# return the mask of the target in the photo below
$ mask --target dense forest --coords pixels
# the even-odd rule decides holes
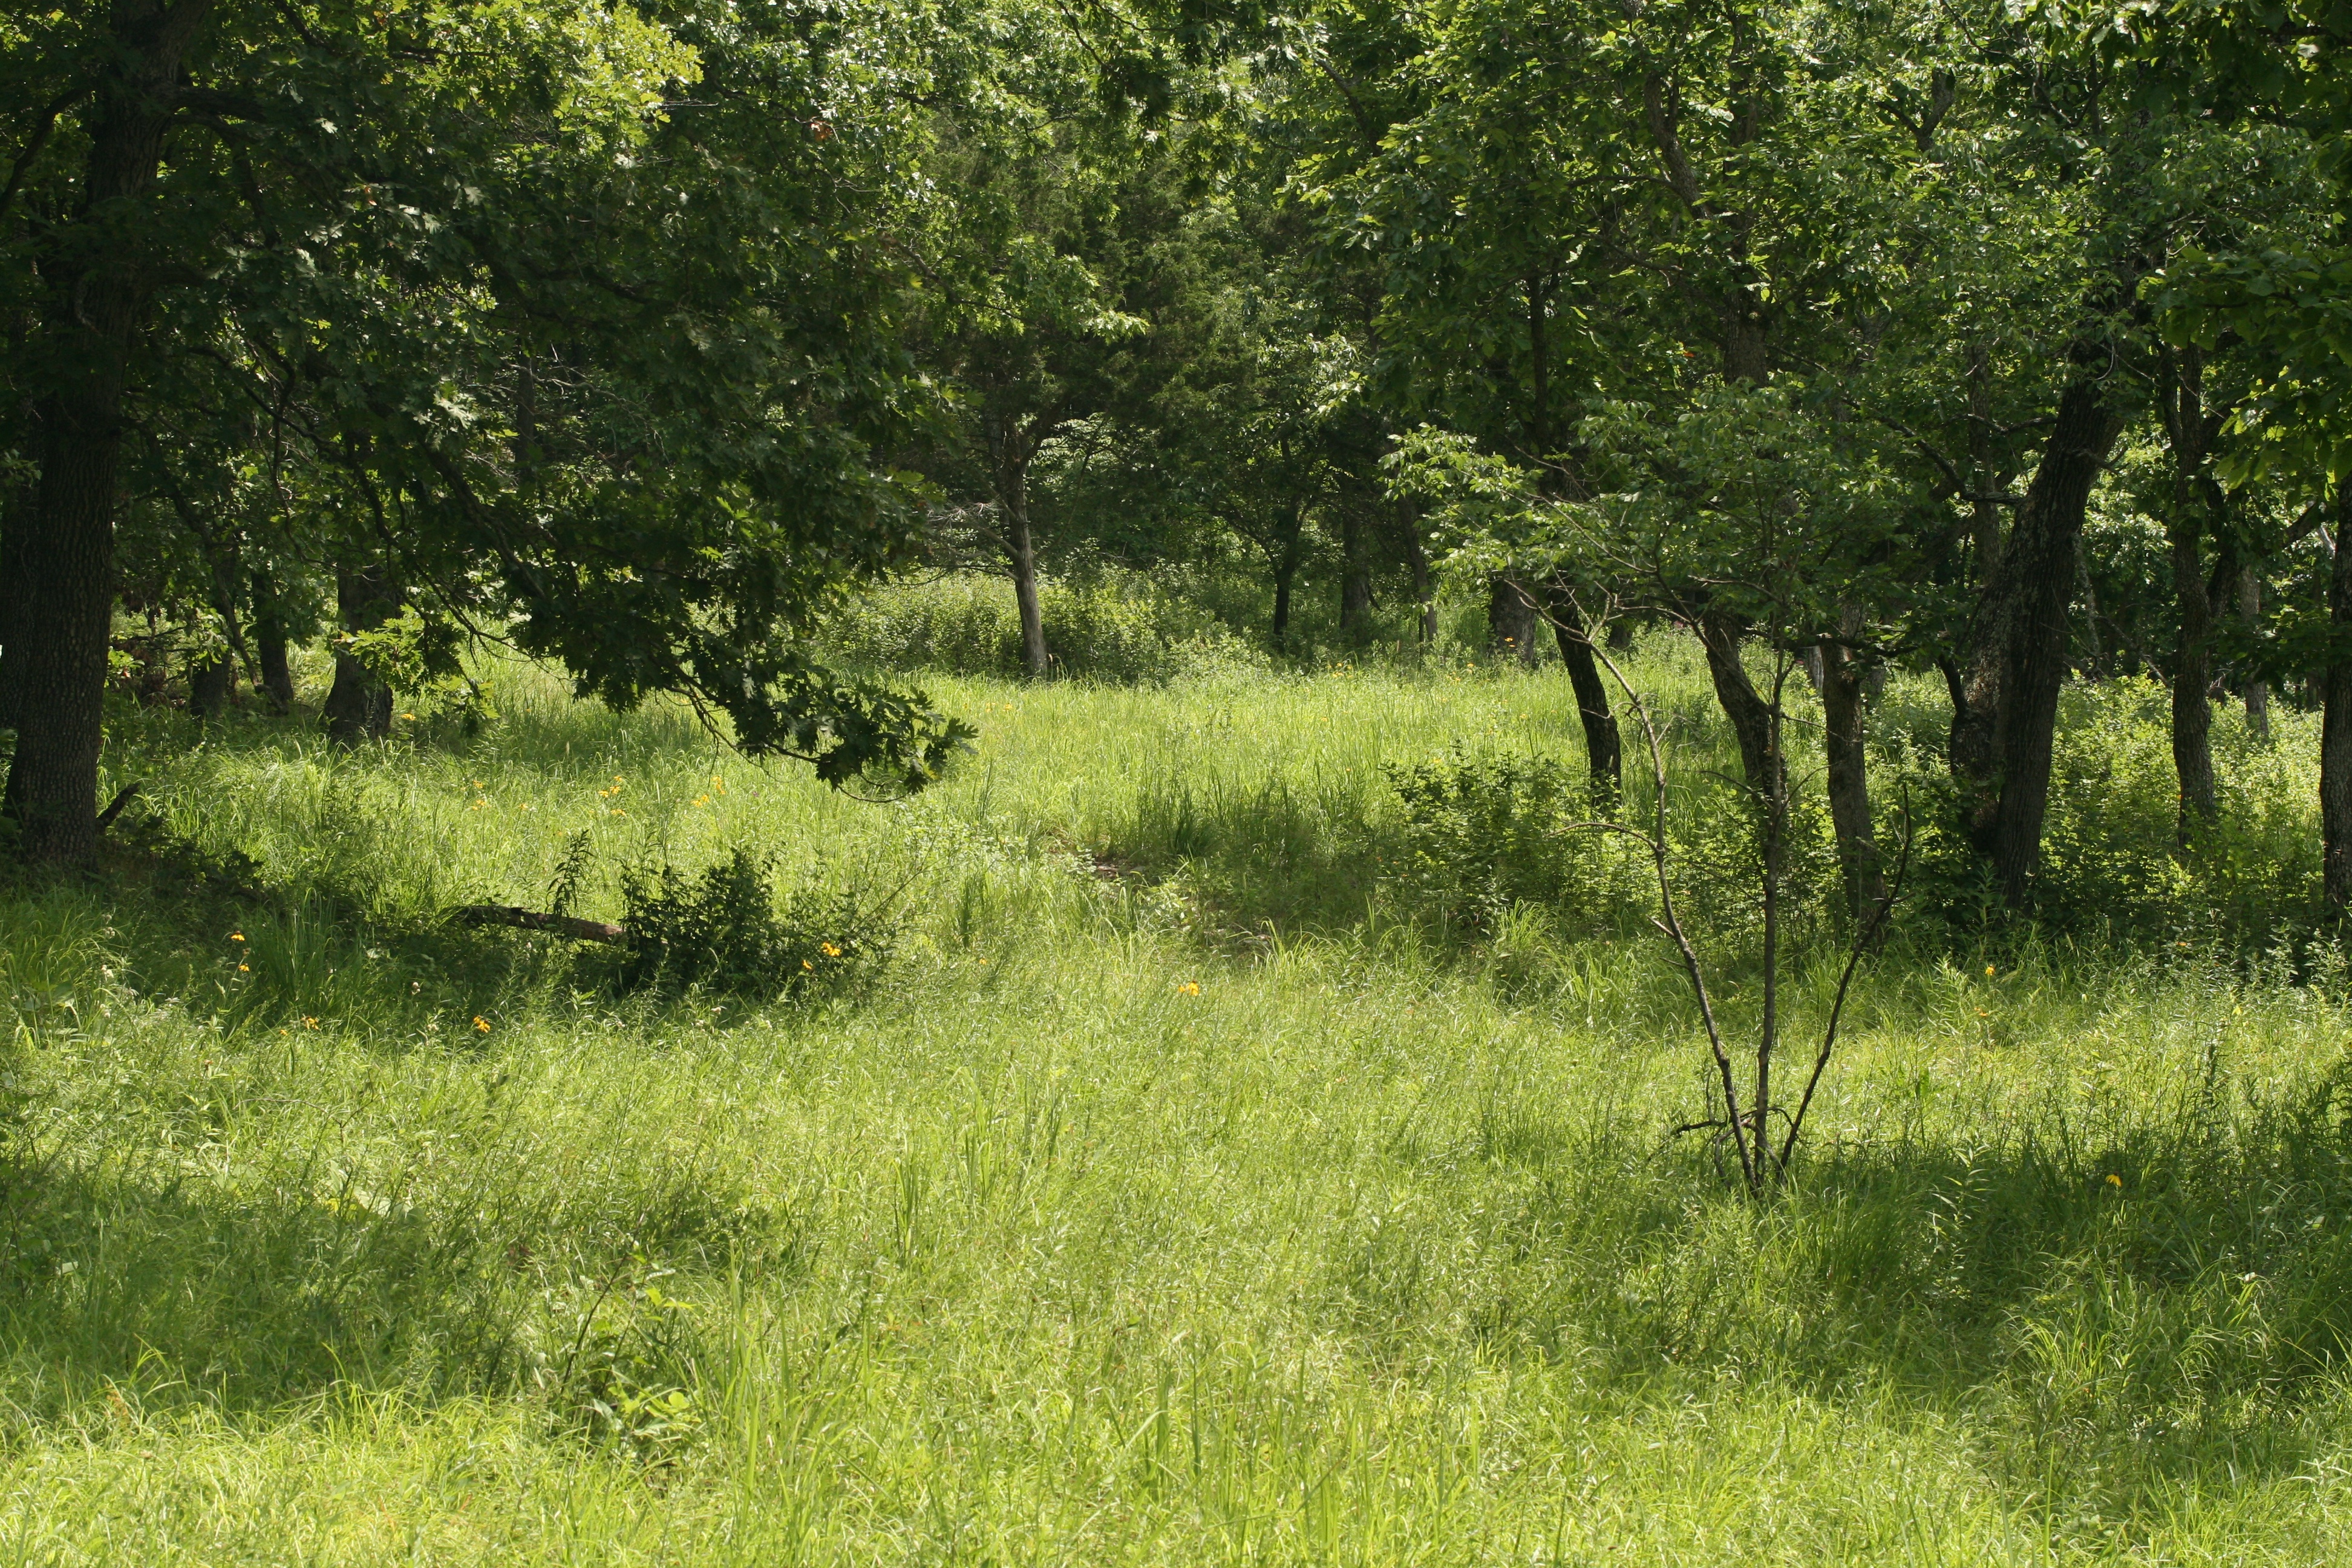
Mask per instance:
[[[2352,1554],[2352,3],[2280,0],[39,0],[0,14],[0,1545],[25,1562],[2311,1562]]]

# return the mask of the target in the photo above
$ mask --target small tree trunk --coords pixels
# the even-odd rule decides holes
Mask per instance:
[[[1746,630],[1734,616],[1711,611],[1699,614],[1695,623],[1706,658],[1714,688],[1731,727],[1740,752],[1745,783],[1762,800],[1772,792],[1772,721],[1769,706],[1755,689],[1743,665],[1740,651]]]
[[[1849,916],[1859,927],[1885,896],[1884,871],[1876,847],[1866,763],[1865,661],[1843,643],[1827,642],[1817,649],[1822,668],[1826,784]],[[1849,627],[1860,617],[1847,612]]]
[[[1005,512],[1005,545],[1016,596],[1024,667],[1033,677],[1042,677],[1048,669],[1049,657],[1043,631],[1034,549],[1024,503]]]
[[[1539,647],[1537,642],[1538,618],[1531,595],[1515,580],[1497,574],[1490,579],[1488,612],[1490,647],[1496,655],[1515,658],[1525,666],[1533,667],[1539,659]]]
[[[1578,705],[1587,747],[1589,792],[1595,807],[1605,812],[1622,797],[1622,739],[1589,634],[1573,598],[1557,580],[1552,585],[1549,613]]]
[[[1013,421],[991,413],[982,423],[989,449],[991,476],[998,504],[1003,543],[1015,591],[1024,668],[1032,677],[1041,677],[1048,671],[1049,657],[1043,631],[1037,584],[1036,559],[1026,494],[1026,471],[1037,443]]]
[[[1414,599],[1418,609],[1418,635],[1420,643],[1425,647],[1434,643],[1439,626],[1432,566],[1415,521],[1408,511],[1402,517],[1400,531],[1412,575]]]
[[[2336,489],[2336,544],[2329,587],[2331,648],[2324,677],[2324,708],[2319,789],[2325,896],[2329,908],[2341,912],[2352,905],[2352,480],[2343,480]]]
[[[222,715],[234,701],[236,664],[232,656],[223,651],[192,666],[189,672],[189,711],[196,718],[207,720]]]
[[[1367,530],[1360,517],[1352,509],[1342,511],[1342,567],[1339,605],[1339,630],[1343,642],[1359,645],[1370,637],[1373,600]]]
[[[31,613],[31,570],[28,555],[33,497],[25,486],[10,486],[0,497],[0,731],[18,728],[19,691]]]
[[[289,710],[295,699],[288,647],[288,637],[283,609],[270,577],[257,571],[252,578],[252,595],[255,611],[253,644],[257,672],[257,681],[272,709],[281,714]]]
[[[2210,740],[2210,654],[2212,610],[2207,589],[2203,548],[2210,511],[2206,468],[2209,428],[2202,398],[2201,357],[2193,348],[2167,355],[2170,373],[2161,392],[2175,473],[2167,528],[2177,605],[2177,636],[2171,687],[2171,740],[2179,787],[2178,841],[2187,846],[2196,829],[2211,822],[2217,806]]]
[[[340,645],[335,653],[335,679],[321,711],[331,741],[346,747],[385,737],[390,730],[391,697],[389,688]],[[337,567],[338,616],[346,633],[373,630],[390,618],[397,609],[381,567]]]
[[[2249,732],[2257,742],[2267,745],[2271,738],[2269,716],[2269,684],[2258,675],[2250,675],[2243,683],[2242,692]],[[2250,565],[2240,573],[2238,611],[2250,639],[2260,628],[2262,581],[2260,574]]]

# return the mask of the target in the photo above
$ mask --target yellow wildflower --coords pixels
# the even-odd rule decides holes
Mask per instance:
[[[821,944],[821,950],[825,956],[832,957],[837,957],[841,955],[842,951],[838,946],[829,942]]]
[[[247,940],[241,931],[232,931],[229,935],[229,940],[242,943]]]
[[[475,1016],[472,1020],[473,1026],[477,1032],[484,1034],[490,1032],[491,1026],[487,1019],[479,1016]]]

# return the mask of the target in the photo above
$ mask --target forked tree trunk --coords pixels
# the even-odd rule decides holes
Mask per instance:
[[[1597,809],[1608,810],[1622,798],[1622,738],[1618,721],[1612,711],[1594,648],[1577,604],[1563,584],[1555,581],[1550,589],[1549,614],[1577,702],[1587,748],[1590,796]]]
[[[130,349],[149,295],[127,235],[106,243],[86,234],[83,244],[60,244],[47,278],[48,386],[41,403],[40,476],[37,503],[22,544],[26,601],[20,628],[24,658],[11,660],[19,732],[1,808],[18,824],[22,853],[34,861],[71,862],[93,858],[98,843],[97,770],[102,737],[101,708],[113,595],[114,522]],[[122,222],[153,185],[184,52],[209,7],[209,0],[117,0],[111,10],[111,47],[100,68],[76,226]]]
[[[1866,763],[1865,660],[1845,643],[1831,641],[1820,645],[1827,790],[1848,911],[1858,929],[1886,895],[1882,860],[1876,847]],[[1859,616],[1849,611],[1845,618],[1850,635],[1858,629]]]
[[[392,701],[389,687],[345,647],[338,646],[335,655],[335,679],[320,712],[331,741],[348,747],[389,734]],[[337,567],[338,614],[344,631],[351,633],[373,630],[383,625],[399,609],[381,567]]]
[[[2328,907],[2340,912],[2352,906],[2352,479],[2339,481],[2336,496],[2335,549],[2329,585],[2330,655],[2323,679],[2324,708],[2319,791],[2323,840],[2324,892]]]
[[[1015,591],[1024,668],[1033,676],[1043,676],[1048,668],[1049,658],[1043,630],[1034,546],[1024,494],[1017,505],[1006,508],[1004,514],[1006,552]]]
[[[1979,851],[1991,860],[2010,905],[2022,906],[2038,856],[2047,799],[2058,699],[2066,670],[2067,620],[2077,578],[2077,548],[2088,497],[2122,424],[2104,377],[2079,371],[2060,396],[2053,427],[2000,561],[1971,616],[1965,665],[1947,671],[1955,704],[1948,759],[1962,797],[1963,827]],[[2104,345],[2076,344],[2075,363],[2106,363]]]

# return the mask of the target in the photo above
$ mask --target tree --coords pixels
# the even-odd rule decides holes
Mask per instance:
[[[807,757],[829,781],[908,788],[928,779],[962,732],[919,697],[833,679],[794,640],[845,584],[891,569],[915,544],[913,498],[868,458],[904,419],[912,387],[888,328],[900,279],[848,237],[888,223],[921,195],[893,176],[921,140],[904,90],[915,66],[879,12],[772,6],[657,21],[587,4],[285,5],[227,0],[122,0],[9,35],[9,76],[55,81],[12,182],[54,216],[11,247],[9,288],[40,316],[8,370],[37,412],[37,498],[11,530],[34,592],[5,650],[19,728],[5,804],[34,858],[72,860],[91,854],[115,520],[126,450],[164,363],[208,357],[349,505],[319,547],[357,572],[376,562],[394,597],[426,597],[571,668],[583,690],[625,705],[656,689],[690,695],[748,750]],[[664,105],[694,82],[691,108]]]

